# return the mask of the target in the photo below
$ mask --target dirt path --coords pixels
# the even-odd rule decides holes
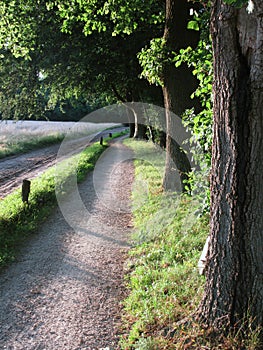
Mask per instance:
[[[0,349],[17,350],[52,350],[56,349],[69,350],[118,349],[117,345],[119,336],[120,312],[120,300],[124,297],[125,291],[122,280],[124,259],[129,246],[128,239],[131,229],[131,216],[128,209],[131,186],[133,181],[133,165],[131,159],[133,154],[120,142],[115,142],[99,163],[99,167],[95,173],[99,174],[99,170],[103,171],[103,186],[98,188],[98,181],[95,187],[100,192],[98,197],[94,188],[93,173],[78,187],[87,215],[74,210],[74,194],[65,200],[63,211],[64,217],[58,208],[38,233],[23,250],[18,261],[0,275]],[[72,214],[71,223],[74,229],[66,222],[67,212]],[[120,202],[120,210],[115,210]]]
[[[58,151],[60,147],[60,144],[55,145],[43,148],[23,154],[0,159],[0,197],[4,197],[20,186],[21,186],[23,179],[27,178],[31,179],[38,176],[48,168],[54,165],[56,161]],[[101,136],[106,137],[111,133],[123,131],[126,127],[121,126],[118,128],[110,129],[85,137],[80,140],[76,139],[75,143],[78,148],[84,144],[86,145],[90,143],[99,141]],[[74,151],[74,140],[72,143],[72,148]]]

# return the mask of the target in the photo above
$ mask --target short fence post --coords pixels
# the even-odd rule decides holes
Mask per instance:
[[[25,179],[24,178],[22,185],[22,200],[23,202],[28,204],[28,200],[30,191],[30,187],[31,183],[29,180]]]

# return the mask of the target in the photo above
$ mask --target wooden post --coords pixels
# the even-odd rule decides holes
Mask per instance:
[[[103,145],[103,137],[101,137],[100,140],[100,145]]]
[[[109,133],[109,137],[112,138],[112,133]]]
[[[30,187],[31,183],[29,180],[25,179],[24,178],[22,185],[22,200],[23,202],[28,204],[28,200],[30,191]]]

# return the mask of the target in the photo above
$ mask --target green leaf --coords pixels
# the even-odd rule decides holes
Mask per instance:
[[[248,3],[248,0],[224,0],[224,2],[230,5],[232,5],[238,8],[240,8],[244,5]]]
[[[177,61],[175,64],[175,66],[176,68],[180,66],[182,63],[182,61]]]
[[[200,27],[199,29],[199,25],[198,22],[193,20],[194,21],[190,21],[188,24],[187,29],[191,29],[194,30],[199,31]]]

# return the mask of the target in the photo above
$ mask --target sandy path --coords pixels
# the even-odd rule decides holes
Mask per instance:
[[[0,349],[21,350],[59,349],[64,350],[91,349],[118,349],[117,345],[119,336],[120,312],[119,301],[124,297],[125,291],[122,280],[125,254],[129,248],[128,237],[131,230],[131,216],[129,212],[116,211],[119,202],[122,208],[128,208],[131,185],[133,181],[133,168],[132,161],[123,161],[132,158],[132,152],[119,142],[115,142],[100,162],[100,168],[103,172],[104,186],[100,187],[99,200],[93,187],[93,174],[89,175],[79,187],[79,191],[86,209],[86,215],[81,211],[74,211],[74,198],[69,196],[62,206],[63,213],[67,217],[67,209],[72,215],[71,223],[74,229],[67,223],[60,210],[56,209],[53,214],[23,250],[17,262],[12,264],[7,270],[0,275]],[[109,209],[111,199],[114,203],[113,210]],[[97,182],[95,188],[99,188]]]

